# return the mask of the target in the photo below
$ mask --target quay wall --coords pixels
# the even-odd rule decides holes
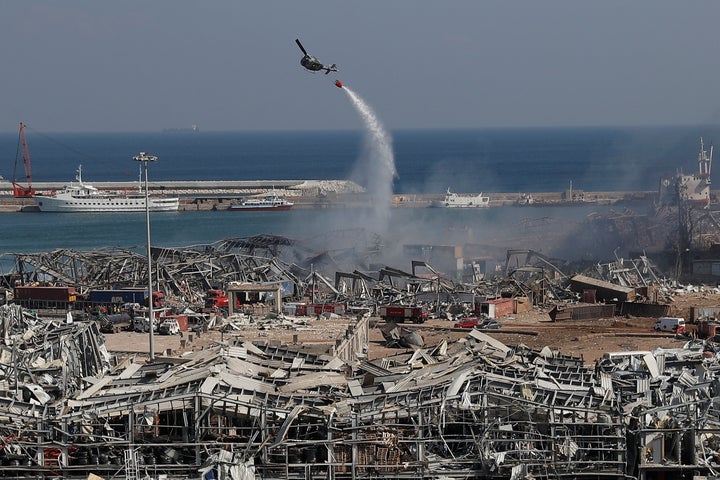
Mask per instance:
[[[272,181],[217,181],[149,182],[150,193],[180,196],[180,211],[215,210],[227,209],[231,203],[249,195],[258,195],[273,191],[293,201],[297,209],[369,207],[372,199],[355,183],[343,180],[276,180]],[[654,191],[627,191],[609,192],[565,191],[561,192],[516,192],[487,194],[490,199],[490,207],[521,205],[523,200],[532,199],[531,203],[525,202],[525,206],[566,206],[596,204],[600,205],[617,204],[635,205],[653,202],[658,194]],[[398,208],[419,208],[428,207],[444,198],[444,194],[397,194],[392,196],[392,206]],[[0,212],[18,212],[36,206],[33,198],[13,198],[11,184],[3,181],[0,185]],[[137,190],[138,182],[94,182],[93,185],[102,190]],[[38,183],[32,186],[39,194],[47,194],[62,188],[64,184]]]

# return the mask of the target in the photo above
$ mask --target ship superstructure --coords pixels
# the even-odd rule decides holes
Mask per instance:
[[[708,209],[710,205],[711,173],[713,150],[713,146],[710,144],[709,153],[706,149],[702,137],[700,140],[700,150],[698,154],[698,169],[697,173],[691,174],[683,174],[681,170],[673,177],[666,177],[661,179],[660,183],[659,196],[660,204],[669,205],[682,204],[704,209]]]

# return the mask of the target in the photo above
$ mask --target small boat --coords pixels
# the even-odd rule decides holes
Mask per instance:
[[[146,196],[140,189],[130,192],[108,191],[101,191],[92,185],[82,182],[82,164],[78,168],[76,178],[77,182],[72,182],[64,187],[61,191],[51,193],[47,195],[36,195],[32,198],[36,200],[38,209],[42,212],[89,212],[93,213],[108,212],[138,212],[146,210]],[[149,196],[149,210],[154,212],[161,211],[177,211],[179,207],[179,197],[165,197]]]
[[[532,205],[535,203],[535,200],[531,194],[524,193],[515,201],[515,205],[523,206]]]
[[[232,203],[229,208],[229,210],[261,211],[282,210],[290,210],[295,204],[273,193],[266,195],[262,198],[256,197],[247,198],[238,203]]]
[[[489,207],[489,197],[485,196],[481,193],[477,195],[463,195],[452,192],[448,188],[444,200],[433,202],[433,206],[437,207],[452,208],[484,208]]]

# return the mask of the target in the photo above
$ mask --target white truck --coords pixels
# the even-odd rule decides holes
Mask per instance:
[[[660,317],[656,322],[653,327],[655,331],[671,332],[673,333],[680,334],[685,333],[686,327],[684,318],[680,317]]]

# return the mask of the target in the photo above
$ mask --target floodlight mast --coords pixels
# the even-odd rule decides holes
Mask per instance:
[[[145,204],[146,222],[146,244],[147,248],[148,296],[149,349],[149,361],[155,361],[154,334],[153,290],[152,265],[150,226],[150,218],[148,174],[148,163],[157,161],[157,156],[149,155],[145,152],[141,152],[132,159],[143,164],[144,172]]]

